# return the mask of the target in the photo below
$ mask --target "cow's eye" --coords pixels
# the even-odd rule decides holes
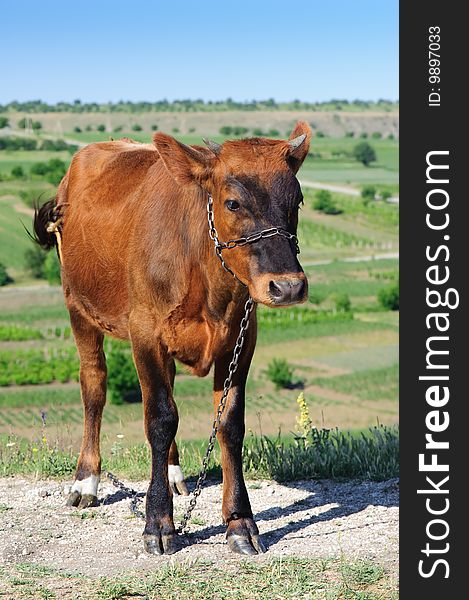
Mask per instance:
[[[225,200],[225,206],[231,211],[237,211],[240,207],[240,205],[238,201],[229,199],[231,200]]]

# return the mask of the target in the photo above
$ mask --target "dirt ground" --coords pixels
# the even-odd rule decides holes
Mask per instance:
[[[23,562],[53,568],[60,572],[80,574],[95,577],[133,571],[154,569],[169,562],[200,559],[228,565],[240,559],[229,552],[224,537],[225,528],[221,525],[221,484],[208,481],[194,512],[195,522],[183,540],[182,549],[171,557],[151,556],[144,552],[142,540],[143,522],[131,516],[129,510],[129,499],[105,480],[99,485],[100,506],[83,511],[65,507],[65,498],[71,482],[38,481],[13,477],[0,479],[0,565],[7,569]],[[362,482],[302,481],[283,485],[270,481],[248,482],[249,493],[256,520],[268,550],[266,554],[249,560],[267,560],[274,557],[344,557],[351,560],[368,559],[379,562],[391,573],[397,573],[398,555],[398,479],[380,483]],[[179,520],[190,498],[178,496],[175,500],[175,517]],[[132,484],[142,495],[148,484],[141,482]],[[194,482],[189,481],[190,490]]]

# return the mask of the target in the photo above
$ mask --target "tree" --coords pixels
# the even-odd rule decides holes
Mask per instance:
[[[47,255],[40,247],[39,245],[35,244],[32,247],[27,249],[24,254],[25,259],[26,267],[30,274],[35,278],[39,279],[44,277],[44,263]]]
[[[142,129],[141,125],[137,124],[133,124],[135,125],[132,125],[132,130],[135,131],[142,131]]]
[[[42,123],[39,121],[33,121],[31,124],[32,128],[34,131],[38,131],[42,129]]]
[[[104,124],[100,124],[97,126],[97,130],[101,132],[103,132],[107,129],[106,128]]]
[[[158,125],[156,124],[152,124],[151,126],[151,130],[153,131],[157,131],[158,129]]]
[[[7,127],[8,127],[9,123],[9,122],[8,118],[1,116],[0,117],[0,129]]]
[[[233,131],[233,128],[230,126],[225,126],[227,125],[220,127],[219,132],[222,135],[231,135]]]
[[[13,280],[8,274],[5,265],[2,263],[0,263],[0,286],[3,286],[9,283],[13,282]]]
[[[24,176],[25,175],[23,169],[21,165],[17,165],[12,168],[11,173],[12,177],[16,179],[22,179]]]
[[[23,118],[19,120],[17,124],[18,128],[22,129],[26,129],[27,125],[27,119],[25,118]]]
[[[399,282],[382,288],[378,292],[378,300],[381,305],[385,308],[389,310],[399,310]]]
[[[82,131],[80,127],[79,126],[75,126],[74,128],[74,132],[79,133],[83,132]]]
[[[371,185],[367,185],[362,188],[361,193],[361,197],[363,198],[363,202],[365,206],[375,199],[376,193],[376,189],[375,187]]]
[[[334,204],[331,193],[327,190],[319,190],[316,194],[315,199],[313,203],[313,208],[326,214],[332,214],[330,215],[340,214],[342,211]]]
[[[56,252],[49,252],[45,260],[44,265],[44,274],[47,280],[50,285],[60,285],[61,281],[61,269],[59,260],[57,256]]]
[[[354,147],[353,151],[353,155],[356,160],[360,162],[365,166],[369,166],[370,163],[376,161],[376,154],[374,148],[367,142],[360,142]]]

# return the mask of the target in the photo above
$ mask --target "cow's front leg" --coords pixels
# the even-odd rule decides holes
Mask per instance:
[[[173,500],[168,478],[168,463],[169,451],[177,430],[178,422],[178,412],[172,396],[170,360],[152,332],[142,330],[142,319],[131,320],[131,336],[134,358],[141,386],[144,409],[145,431],[151,448],[152,462],[151,479],[146,498],[146,524],[143,534],[145,551],[154,554],[172,554],[178,549],[177,540],[173,519]]]
[[[255,318],[253,314],[242,352],[238,368],[233,377],[233,385],[229,393],[225,409],[223,413],[218,431],[218,440],[221,448],[223,479],[223,493],[222,512],[223,520],[228,526],[226,535],[229,547],[233,552],[251,555],[264,553],[266,549],[259,535],[258,529],[254,520],[242,470],[242,449],[245,430],[245,384],[256,340]],[[214,394],[214,407],[216,412],[222,395],[224,381],[228,373],[228,367],[232,356],[231,352],[216,362],[215,369]]]

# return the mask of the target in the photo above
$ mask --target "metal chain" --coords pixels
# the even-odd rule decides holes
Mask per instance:
[[[145,519],[145,514],[140,510],[137,507],[141,500],[138,496],[138,492],[134,489],[126,486],[112,473],[109,471],[105,471],[104,473],[114,486],[119,489],[126,494],[131,496],[130,510],[133,515],[138,518]]]
[[[196,505],[199,494],[200,495],[202,487],[207,475],[209,460],[213,450],[216,437],[221,420],[226,404],[228,394],[232,386],[232,382],[233,376],[237,369],[240,356],[243,346],[246,332],[248,328],[250,314],[254,306],[254,302],[250,296],[245,304],[244,311],[244,315],[241,321],[239,334],[233,352],[233,356],[228,368],[228,374],[224,382],[222,395],[219,402],[216,415],[212,425],[212,430],[203,460],[201,469],[188,507],[177,530],[176,528],[177,533],[187,533],[186,526]]]

